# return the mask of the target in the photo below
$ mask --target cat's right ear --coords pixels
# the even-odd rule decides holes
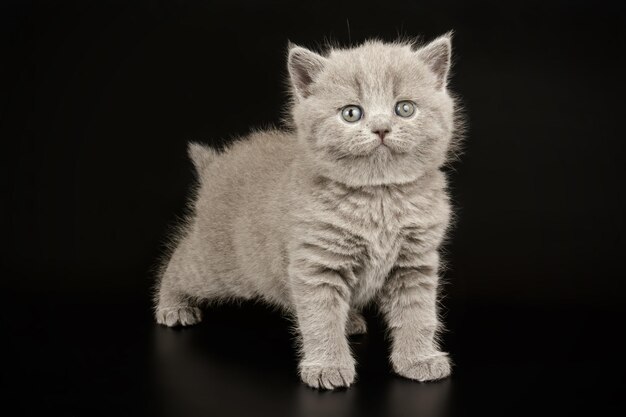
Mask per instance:
[[[304,99],[310,95],[310,88],[313,83],[326,64],[327,59],[318,54],[297,45],[290,43],[288,57],[288,69],[292,85],[297,96]]]

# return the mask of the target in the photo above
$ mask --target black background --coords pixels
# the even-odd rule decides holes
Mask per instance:
[[[621,3],[572,1],[295,2],[191,1],[156,1],[3,1],[1,8],[2,40],[0,105],[2,176],[2,343],[8,362],[2,373],[4,392],[22,415],[45,409],[65,415],[418,415],[579,415],[624,410],[623,278],[625,179],[624,143],[626,12]],[[375,311],[368,311],[371,333],[354,340],[360,378],[351,390],[322,394],[299,384],[289,321],[260,305],[211,307],[200,327],[180,331],[158,328],[150,317],[150,294],[155,266],[169,229],[183,213],[194,171],[186,156],[186,143],[192,139],[219,147],[254,128],[280,124],[286,95],[285,55],[288,40],[314,49],[328,40],[344,44],[375,37],[393,41],[398,35],[434,37],[453,29],[455,62],[451,86],[461,97],[469,123],[464,155],[451,171],[452,191],[458,218],[446,250],[444,314],[448,329],[443,342],[457,365],[451,380],[419,385],[391,375],[386,361],[387,345]]]

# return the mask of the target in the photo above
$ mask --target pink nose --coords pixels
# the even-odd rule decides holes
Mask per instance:
[[[377,134],[380,138],[381,142],[383,142],[385,137],[390,131],[387,129],[380,129],[376,130],[373,130],[373,133]]]

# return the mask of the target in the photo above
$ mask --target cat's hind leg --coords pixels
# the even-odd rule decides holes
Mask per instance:
[[[359,311],[355,309],[351,309],[348,315],[348,319],[346,325],[346,333],[349,335],[359,335],[367,333],[367,324],[365,319]]]
[[[185,256],[185,249],[180,247],[176,250],[162,274],[155,299],[155,316],[157,323],[170,327],[179,326],[189,326],[199,323],[202,319],[202,312],[196,303],[199,298],[194,292],[197,291],[194,284],[198,282],[198,268],[195,268],[193,260],[189,256]]]
[[[157,304],[155,308],[155,316],[157,323],[170,327],[179,326],[189,326],[199,323],[202,319],[202,311],[196,306],[191,297],[184,294],[181,290],[176,288],[166,281],[164,277],[159,288],[157,298]]]

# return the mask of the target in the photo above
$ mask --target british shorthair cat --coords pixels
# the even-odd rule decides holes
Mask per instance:
[[[290,44],[287,65],[292,88],[290,129],[259,131],[219,152],[195,143],[188,148],[199,178],[193,209],[161,271],[155,302],[156,321],[167,326],[188,326],[201,321],[201,303],[233,299],[259,299],[280,307],[294,319],[300,336],[300,377],[310,387],[329,389],[351,386],[355,379],[355,363],[347,336],[366,332],[366,323],[359,310],[369,303],[376,303],[386,322],[392,339],[391,362],[396,373],[419,382],[446,378],[451,372],[449,357],[438,348],[437,333],[441,326],[437,315],[439,251],[451,214],[443,166],[457,143],[459,125],[455,103],[447,87],[451,58],[451,35],[444,35],[425,45],[408,42],[386,43],[372,40],[350,49],[332,48],[324,55]]]

